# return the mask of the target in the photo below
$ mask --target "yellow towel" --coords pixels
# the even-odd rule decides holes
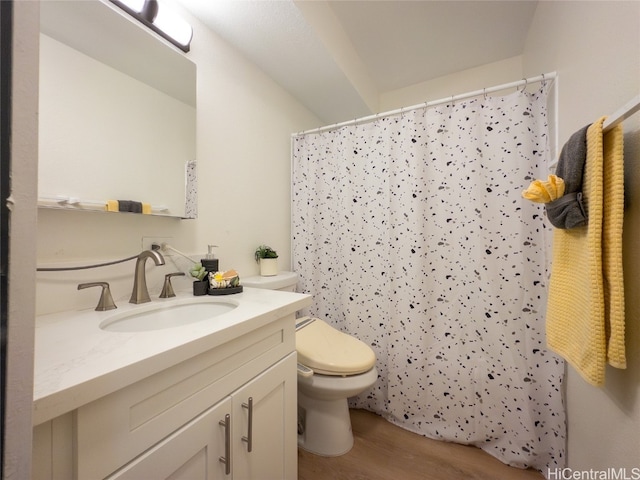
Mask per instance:
[[[523,199],[524,198],[537,203],[548,203],[561,197],[564,196],[565,184],[563,179],[554,175],[549,175],[547,181],[539,180],[534,180],[527,189],[522,192]]]
[[[589,127],[587,134],[587,156],[583,181],[583,200],[588,213],[588,225],[571,229],[555,229],[553,240],[553,259],[547,310],[547,342],[549,347],[564,357],[589,383],[599,386],[604,385],[605,367],[607,359],[607,339],[609,337],[611,364],[617,367],[624,365],[624,302],[621,240],[623,207],[622,164],[622,127],[618,126],[608,133],[603,141],[603,117]],[[610,329],[605,328],[605,319],[609,319]]]
[[[622,257],[622,243],[624,199],[623,125],[619,124],[604,135],[604,184],[605,200],[603,210],[604,221],[603,228],[603,261],[605,304],[605,332],[607,340],[607,360],[610,365],[617,368],[626,368],[625,344],[625,306]]]
[[[152,208],[150,204],[148,203],[143,202],[142,205],[142,213],[145,214],[151,214],[152,212]]]

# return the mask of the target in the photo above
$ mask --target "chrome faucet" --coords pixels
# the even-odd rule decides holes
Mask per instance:
[[[156,266],[164,265],[165,263],[163,256],[158,251],[152,250],[146,250],[141,252],[136,261],[133,289],[129,302],[136,304],[150,302],[151,300],[149,296],[146,280],[145,264],[147,258],[152,258],[154,261]]]

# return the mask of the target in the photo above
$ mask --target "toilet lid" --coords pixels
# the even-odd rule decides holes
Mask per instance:
[[[375,355],[372,349],[362,341],[339,331],[320,319],[315,318],[296,332],[296,348],[298,355],[298,362],[309,367],[319,374],[330,375],[356,375],[370,370],[375,365]],[[298,319],[298,324],[304,319]]]

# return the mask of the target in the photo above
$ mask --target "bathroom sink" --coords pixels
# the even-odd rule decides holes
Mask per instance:
[[[100,323],[99,327],[103,330],[114,332],[140,332],[157,330],[182,326],[211,319],[229,312],[237,307],[235,303],[206,300],[198,301],[192,301],[168,304],[147,305],[129,312],[124,312],[113,315]]]

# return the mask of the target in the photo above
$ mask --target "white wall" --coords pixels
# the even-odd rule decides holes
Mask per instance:
[[[424,102],[438,100],[455,95],[476,91],[486,87],[490,87],[519,80],[522,78],[522,56],[517,56],[511,58],[437,78],[404,88],[381,94],[380,103],[381,111],[388,111],[419,104]],[[538,72],[537,75],[546,72]]]
[[[183,12],[194,28],[194,39],[188,57],[197,64],[197,153],[199,186],[198,205],[199,217],[196,221],[128,214],[60,211],[40,209],[38,213],[38,264],[48,266],[71,263],[80,264],[128,257],[142,250],[142,237],[168,237],[174,247],[197,258],[204,254],[208,244],[216,244],[221,269],[235,268],[243,278],[259,272],[252,256],[256,246],[265,242],[278,251],[280,269],[290,269],[290,133],[318,126],[320,121],[284,90],[194,18]],[[92,289],[76,292],[76,285],[82,281],[105,280],[111,282],[115,302],[129,300],[134,265],[132,261],[118,266],[68,273],[38,273],[37,312],[41,314],[72,308],[89,308],[97,301],[98,293]],[[162,275],[177,270],[175,265],[160,268],[148,267],[151,296],[160,292]],[[189,281],[183,278],[173,282],[179,287],[188,287]],[[177,257],[178,267],[185,267]]]
[[[604,115],[610,114],[640,93],[640,1],[609,1],[599,2],[545,1],[539,3],[523,57],[524,72],[528,75],[554,70],[559,74],[559,140],[562,145],[574,131]],[[640,113],[625,121],[625,182],[626,206],[623,238],[627,336],[626,344],[628,365],[626,370],[606,369],[606,386],[600,389],[589,385],[569,366],[566,393],[568,419],[568,465],[575,470],[603,470],[609,467],[640,468],[640,251],[636,243],[640,232]]]

